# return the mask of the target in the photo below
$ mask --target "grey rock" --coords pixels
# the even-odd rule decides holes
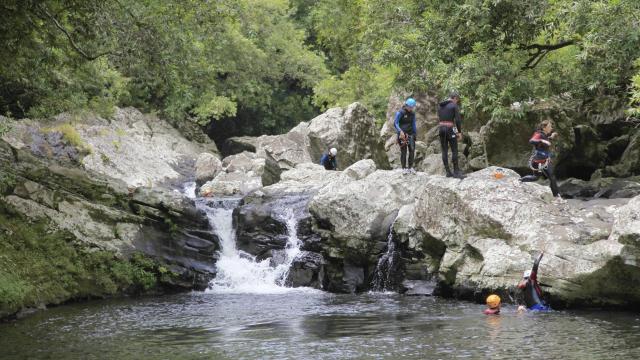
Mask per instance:
[[[402,284],[406,291],[403,293],[406,295],[417,295],[430,296],[434,295],[435,290],[437,285],[437,281],[417,280],[405,280]]]
[[[290,268],[285,282],[288,286],[297,287],[310,287],[319,289],[323,289],[324,275],[324,260],[321,254],[313,252],[302,251],[294,260]]]
[[[337,108],[329,109],[323,114],[311,120],[308,126],[308,151],[313,161],[319,161],[322,153],[333,147],[338,148],[338,168],[342,170],[362,159],[372,159],[378,168],[386,169],[390,167],[384,148],[384,142],[377,134],[375,123],[375,119],[361,103],[354,103],[345,108]]]
[[[215,155],[210,153],[201,153],[197,158],[195,165],[196,186],[199,186],[215,178],[217,174],[223,170],[222,163],[219,158]]]
[[[364,159],[366,160],[361,160],[353,164],[344,170],[344,174],[354,179],[355,180],[359,180],[365,178],[376,170],[376,166],[374,161],[370,159]]]

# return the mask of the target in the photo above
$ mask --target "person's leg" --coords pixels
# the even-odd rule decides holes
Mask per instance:
[[[452,160],[454,168],[454,176],[462,178],[462,174],[459,168],[458,157],[458,144],[456,135],[451,131],[449,138],[451,148],[452,152]]]
[[[406,167],[406,166],[407,146],[403,146],[401,141],[400,140],[399,136],[398,139],[398,144],[400,145],[401,151],[401,161],[402,169],[405,169]]]
[[[550,182],[550,186],[553,196],[555,197],[559,196],[559,191],[554,173],[553,170],[552,165],[549,161],[547,168],[543,170],[543,174],[548,178]]]
[[[408,145],[409,149],[408,168],[413,169],[415,154],[415,135],[411,135],[408,142],[407,147]]]
[[[531,174],[533,175],[527,175],[520,178],[520,181],[523,182],[533,182],[538,180],[539,178],[539,176],[535,174]]]
[[[448,161],[448,141],[447,137],[449,132],[447,126],[439,126],[439,136],[441,147],[443,166],[444,164],[447,178],[452,176],[449,166]]]

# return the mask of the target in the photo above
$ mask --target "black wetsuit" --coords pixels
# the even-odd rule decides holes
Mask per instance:
[[[543,254],[541,254],[534,263],[531,273],[528,279],[524,279],[519,286],[520,288],[524,290],[524,300],[527,308],[531,310],[549,310],[549,306],[542,300],[542,291],[539,285],[537,278],[537,273],[540,261],[541,261]]]
[[[454,167],[454,171],[458,176],[459,172],[458,159],[458,144],[456,134],[461,131],[462,120],[461,118],[459,106],[451,100],[447,100],[439,103],[438,115],[440,123],[439,130],[439,137],[441,146],[442,158],[443,163],[448,176],[452,175],[451,174],[448,161],[448,149],[450,146],[452,153],[452,160]]]
[[[534,154],[531,160],[530,166],[536,169],[550,181],[550,186],[553,196],[558,196],[559,192],[556,179],[553,170],[553,166],[550,160],[551,156],[550,147],[550,138],[541,130],[537,130],[528,142],[534,146]],[[536,181],[539,177],[537,171],[536,173],[522,177],[520,181],[527,182]]]
[[[413,168],[415,153],[415,140],[417,133],[415,111],[409,111],[404,107],[396,113],[394,121],[394,127],[396,128],[398,139],[397,139],[401,149],[401,163],[403,169],[407,168],[407,149],[409,153],[408,168]],[[402,130],[408,137],[406,145],[403,145],[399,135]]]

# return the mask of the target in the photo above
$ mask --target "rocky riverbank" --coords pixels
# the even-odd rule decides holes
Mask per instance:
[[[182,289],[203,289],[214,275],[218,240],[211,232],[206,216],[195,208],[193,201],[162,185],[183,181],[193,168],[197,155],[205,150],[215,150],[215,144],[190,142],[165,122],[132,109],[120,109],[112,120],[87,115],[84,119],[67,115],[45,122],[20,121],[10,123],[12,129],[0,139],[0,237],[0,318],[24,309],[60,303],[74,299]]]
[[[297,237],[303,244],[284,281],[289,286],[309,286],[333,292],[359,292],[373,289],[421,294],[439,294],[478,300],[491,291],[513,300],[521,273],[530,267],[538,251],[546,251],[540,270],[553,306],[632,306],[640,304],[640,292],[630,284],[640,282],[640,236],[638,184],[632,164],[624,178],[594,177],[591,181],[568,179],[562,185],[568,197],[592,199],[556,202],[544,184],[520,183],[516,171],[503,169],[504,178],[495,178],[496,166],[485,167],[487,159],[520,171],[519,165],[492,155],[491,137],[500,131],[469,132],[463,151],[467,170],[480,169],[461,181],[443,177],[431,116],[418,117],[424,131],[418,146],[418,174],[404,176],[395,169],[397,148],[388,139],[388,125],[379,131],[374,118],[357,102],[345,108],[334,108],[282,135],[229,139],[222,147],[223,159],[211,140],[191,141],[161,119],[130,109],[119,109],[112,120],[64,115],[47,121],[9,121],[10,129],[0,140],[0,211],[2,246],[0,285],[0,317],[28,308],[85,298],[180,289],[204,289],[214,276],[220,242],[214,234],[205,213],[196,208],[193,200],[174,190],[177,184],[195,180],[198,195],[218,197],[232,196],[244,198],[233,214],[239,250],[278,265],[290,228],[273,209],[285,203],[296,209]],[[326,171],[315,163],[328,147],[338,147],[338,171]]]
[[[563,188],[574,197],[588,200],[554,201],[545,184],[522,184],[516,171],[502,168],[505,178],[495,179],[496,166],[485,167],[487,161],[501,164],[519,171],[526,167],[527,152],[526,141],[539,116],[552,116],[552,110],[544,108],[532,115],[517,133],[524,144],[508,155],[499,152],[492,142],[505,137],[492,122],[478,132],[471,131],[462,152],[469,158],[465,162],[468,170],[480,169],[462,181],[443,177],[430,110],[419,116],[424,153],[418,155],[418,175],[403,176],[397,171],[383,170],[397,161],[392,137],[383,145],[388,132],[388,123],[378,135],[366,133],[350,141],[368,145],[368,154],[388,153],[387,161],[372,159],[355,162],[348,155],[339,172],[328,172],[308,161],[315,158],[309,145],[315,135],[306,129],[318,127],[315,122],[326,121],[326,114],[300,126],[285,135],[255,138],[229,139],[224,147],[228,154],[243,150],[247,157],[272,159],[279,165],[280,181],[272,185],[258,184],[245,192],[238,190],[233,193],[246,195],[244,203],[236,212],[238,237],[243,239],[245,250],[263,258],[282,250],[283,225],[270,213],[269,204],[283,197],[301,193],[309,213],[301,220],[297,235],[302,238],[304,253],[291,271],[290,277],[309,280],[294,283],[337,292],[354,292],[371,290],[381,266],[385,272],[385,290],[415,293],[434,293],[478,300],[490,292],[499,292],[507,299],[516,299],[516,284],[541,250],[546,252],[542,265],[542,277],[554,306],[633,306],[640,303],[640,293],[628,282],[640,280],[638,265],[640,226],[634,213],[640,213],[637,178],[595,178],[590,182],[575,179],[564,182]],[[348,132],[346,124],[373,123],[367,116],[352,116],[349,111],[333,110],[327,114],[343,114],[342,118],[332,117],[331,133]],[[358,148],[357,144],[339,143],[336,136],[327,135],[317,149],[341,145],[338,149]],[[572,152],[580,146],[571,122],[560,130],[571,143]],[[279,154],[304,154],[294,160],[283,161]],[[616,121],[606,123],[599,128],[604,132]],[[436,104],[423,99],[427,107]]]

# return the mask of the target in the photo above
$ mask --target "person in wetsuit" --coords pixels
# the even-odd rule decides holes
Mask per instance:
[[[534,146],[534,153],[530,160],[530,167],[534,170],[534,174],[525,176],[520,179],[523,182],[529,182],[539,180],[539,173],[546,177],[550,182],[550,187],[554,197],[559,197],[559,192],[556,179],[553,170],[550,147],[551,147],[551,141],[558,135],[553,130],[553,123],[549,120],[544,120],[528,142]]]
[[[416,101],[412,98],[408,98],[405,102],[400,110],[395,113],[394,126],[397,133],[397,140],[401,150],[401,163],[403,171],[403,174],[415,173],[413,166],[415,154],[415,141],[417,133],[416,124],[416,117],[415,113]],[[408,167],[407,164],[407,152],[409,152]]]
[[[439,123],[439,137],[441,146],[442,158],[447,177],[456,177],[461,179],[464,177],[459,168],[458,161],[458,141],[462,139],[462,122],[459,105],[460,101],[460,95],[456,92],[452,92],[447,100],[440,103],[438,111]],[[451,147],[452,157],[451,157],[455,171],[452,173],[449,166],[448,157],[448,148]]]
[[[525,271],[523,278],[517,286],[524,291],[524,301],[528,310],[539,311],[546,311],[551,309],[542,299],[542,291],[537,279],[537,275],[539,264],[544,254],[542,251],[535,261],[532,270]]]
[[[337,150],[336,148],[332,148],[322,155],[320,162],[320,164],[324,166],[326,170],[337,170]]]

